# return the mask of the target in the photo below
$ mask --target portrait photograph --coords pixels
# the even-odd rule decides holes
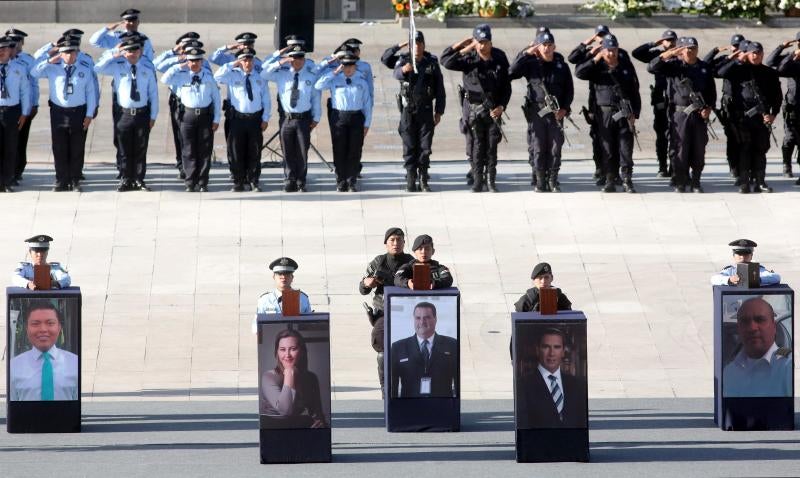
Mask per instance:
[[[522,429],[555,428],[584,428],[588,427],[587,390],[586,325],[554,321],[550,323],[515,323],[515,401],[517,428]]]
[[[723,365],[723,397],[789,397],[793,395],[793,295],[789,290],[785,293],[767,294],[723,294],[722,343]]]
[[[291,322],[259,323],[258,363],[259,383],[259,412],[261,429],[286,429],[331,428],[330,331],[328,321],[295,321]]]
[[[391,396],[397,398],[447,397],[454,398],[459,397],[459,299],[456,295],[444,296],[394,296],[390,297],[389,324],[389,334],[391,345],[388,356],[391,380],[389,384]]]
[[[72,401],[79,400],[80,338],[80,298],[12,297],[9,302],[8,332],[9,366],[9,401]]]

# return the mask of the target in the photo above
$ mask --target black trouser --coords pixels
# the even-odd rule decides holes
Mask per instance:
[[[84,156],[86,132],[82,126],[87,115],[86,105],[68,108],[63,108],[51,103],[51,139],[54,158],[57,186],[67,186],[80,180]]]
[[[600,106],[596,117],[598,124],[598,132],[603,150],[604,168],[607,177],[613,180],[621,166],[623,177],[630,178],[633,170],[633,144],[634,140],[632,131],[627,119],[614,120],[613,116],[617,111],[615,107]]]
[[[303,113],[285,113],[285,118],[280,130],[280,137],[282,149],[284,153],[284,169],[285,179],[287,182],[296,181],[300,183],[306,183],[308,150],[310,143],[310,125],[312,121],[312,117],[310,112]]]
[[[222,111],[223,109],[224,122],[223,127],[224,139],[227,146],[229,144],[228,140],[230,135],[232,115],[234,110],[230,103],[229,99],[225,99],[227,100],[223,100]],[[233,176],[234,173],[233,166],[233,154],[230,148],[228,146],[227,151],[227,161],[229,166],[229,170]]]
[[[721,101],[721,108],[718,113],[718,117],[723,126],[723,130],[726,137],[726,156],[729,166],[730,171],[734,172],[738,177],[739,152],[738,141],[739,133],[737,128],[738,124],[731,115],[730,102],[733,100],[729,97],[723,97]]]
[[[596,171],[600,173],[601,176],[605,176],[604,156],[602,143],[599,132],[598,120],[599,116],[597,105],[590,104],[588,109],[589,109],[591,116],[591,120],[589,123],[589,134],[592,145],[592,157]]]
[[[472,170],[476,185],[480,185],[483,178],[484,169],[490,181],[494,180],[496,173],[498,144],[502,138],[500,127],[498,123],[500,119],[496,121],[490,116],[488,111],[477,112],[478,105],[473,105],[465,101],[463,111],[465,122],[469,126],[471,143]]]
[[[213,106],[198,109],[185,107],[180,115],[180,127],[182,150],[182,165],[186,175],[185,184],[189,186],[206,186],[208,183],[213,145],[213,133],[212,129],[213,119]]]
[[[230,119],[226,120],[226,124],[230,123],[230,129],[227,139],[227,145],[231,158],[231,170],[234,177],[233,181],[235,185],[242,185],[248,183],[258,184],[261,172],[261,146],[263,142],[263,134],[261,128],[263,110],[254,113],[244,114],[237,112],[231,108]]]
[[[112,129],[115,133],[113,136],[113,142],[116,154],[116,164],[118,171],[122,172],[123,168],[122,161],[122,155],[116,132],[118,123],[122,114],[117,101],[117,93],[112,93]],[[112,81],[112,90],[114,86],[113,79]]]
[[[150,120],[150,108],[139,108],[134,111],[117,107],[118,118],[115,129],[115,139],[117,144],[120,160],[120,171],[122,175],[122,180],[129,184],[135,181],[143,182],[146,174],[146,161],[150,130],[149,124]]]
[[[344,111],[331,109],[331,118],[332,146],[337,184],[345,183],[356,184],[364,138],[364,129],[365,117],[361,111]]]
[[[408,171],[420,170],[425,173],[429,168],[430,164],[430,157],[432,150],[432,144],[434,133],[434,116],[432,108],[428,107],[419,109],[414,113],[409,113],[406,108],[401,115],[398,131],[401,137],[403,146],[403,152],[404,168]]]
[[[783,163],[784,167],[791,167],[791,161],[795,147],[798,147],[800,139],[800,109],[797,104],[784,103],[783,108],[784,130],[784,136],[782,144],[782,149]],[[798,157],[798,164],[800,164],[800,154]]]
[[[682,111],[686,107],[676,106],[676,110],[672,115],[670,136],[674,138],[674,143],[677,149],[673,167],[676,186],[687,186],[690,176],[692,186],[698,186],[705,163],[705,149],[708,142],[708,135],[706,123],[698,111],[687,114]],[[688,174],[691,167],[691,176]]]
[[[527,135],[529,156],[529,163],[538,171],[552,170],[557,171],[560,169],[562,148],[564,141],[564,134],[560,124],[556,119],[554,114],[548,114],[543,117],[539,116],[537,112],[540,108],[536,107],[534,112],[528,125]]]
[[[21,106],[18,104],[13,106],[4,106],[0,107],[0,188],[4,188],[11,185],[15,176],[15,169],[17,161],[19,133],[18,124],[21,113]]]
[[[378,353],[377,358],[377,364],[379,381],[383,389],[384,383],[384,335],[385,331],[384,326],[384,320],[383,311],[376,310],[375,313],[378,317],[375,322],[371,334],[371,344],[374,350]]]
[[[38,115],[38,106],[32,106],[31,113],[28,117],[23,127],[19,132],[17,151],[17,159],[15,167],[15,177],[21,177],[27,164],[27,147],[32,120]]]
[[[181,136],[179,114],[179,107],[180,103],[178,98],[174,93],[170,92],[169,100],[168,100],[170,115],[170,121],[176,155],[176,168],[182,171],[182,157]]]
[[[472,136],[471,131],[467,123],[467,119],[463,117],[459,119],[459,129],[465,137],[465,150],[466,158],[469,164],[471,174],[473,168],[472,145]]]
[[[747,185],[752,177],[763,182],[766,166],[766,154],[770,146],[770,134],[768,126],[764,124],[762,115],[758,114],[749,118],[740,113],[734,117],[734,127],[737,132],[738,156],[738,174],[742,185]]]
[[[671,136],[670,114],[668,113],[665,102],[657,105],[653,105],[654,118],[653,127],[656,134],[656,140],[655,145],[659,171],[667,171],[668,158],[673,159],[669,151],[672,145]]]

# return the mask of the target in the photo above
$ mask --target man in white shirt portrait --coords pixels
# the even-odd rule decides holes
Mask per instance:
[[[44,401],[77,400],[79,387],[78,378],[78,355],[58,348],[55,344],[63,330],[63,315],[50,301],[42,300],[31,303],[27,310],[24,322],[28,342],[31,346],[30,350],[17,355],[10,362],[10,401]]]

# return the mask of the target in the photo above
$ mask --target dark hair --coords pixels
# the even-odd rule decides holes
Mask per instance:
[[[417,304],[416,304],[414,308],[414,312],[415,311],[419,308],[427,308],[432,310],[434,318],[435,317],[437,316],[437,312],[436,308],[432,303],[428,302],[421,302]]]
[[[50,310],[54,311],[57,317],[59,324],[63,326],[64,321],[63,316],[59,309],[51,302],[47,300],[34,300],[29,303],[25,311],[24,321],[26,325],[30,316],[33,311],[38,310]]]
[[[543,338],[548,335],[556,335],[561,337],[563,347],[566,346],[566,338],[565,333],[561,330],[557,328],[552,328],[552,327],[544,330],[539,336],[537,342],[537,346],[541,344]]]
[[[276,365],[274,370],[278,375],[283,375],[283,367],[279,359],[277,361],[277,355],[280,341],[285,338],[294,337],[297,341],[301,354],[297,361],[297,366],[298,370],[305,372],[308,368],[307,348],[305,340],[299,332],[291,329],[285,329],[277,334],[275,338],[274,351],[274,355],[276,359]]]

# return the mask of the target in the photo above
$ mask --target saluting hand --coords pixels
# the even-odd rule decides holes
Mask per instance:
[[[117,22],[109,24],[106,28],[111,31],[115,30],[122,25],[122,23],[124,22],[120,21],[118,22]]]
[[[585,46],[587,46],[595,42],[598,38],[598,34],[595,33],[582,42]]]
[[[407,41],[401,42],[403,43],[398,44],[398,48],[402,49],[403,48],[407,47],[409,44],[409,42]]]

